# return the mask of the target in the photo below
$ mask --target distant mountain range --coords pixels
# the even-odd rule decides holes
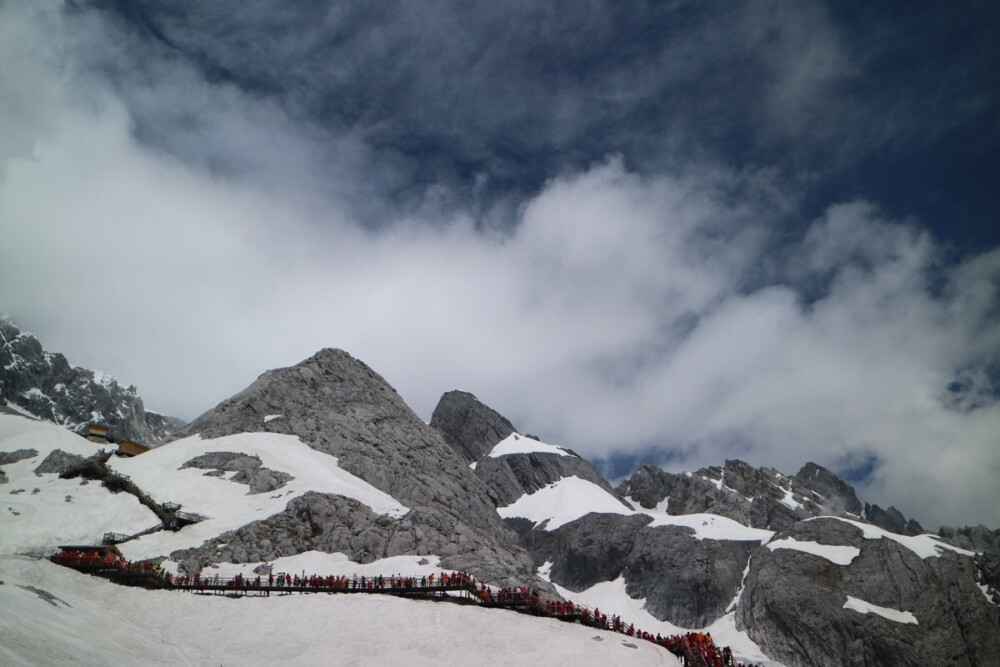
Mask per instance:
[[[497,586],[524,585],[629,618],[651,632],[706,631],[744,660],[773,665],[999,665],[1000,649],[1000,531],[980,526],[929,532],[897,511],[863,503],[849,484],[812,462],[793,475],[736,461],[680,475],[645,465],[615,488],[574,450],[519,433],[513,423],[466,391],[445,393],[427,425],[379,374],[344,351],[325,349],[294,367],[267,371],[247,388],[174,433],[167,444],[130,459],[113,458],[106,464],[158,502],[176,502],[203,520],[177,531],[157,530],[157,517],[132,507],[96,512],[69,524],[44,499],[67,492],[73,482],[50,474],[76,466],[95,445],[29,436],[19,417],[0,414],[0,465],[9,484],[38,487],[37,493],[15,495],[0,518],[5,553],[42,553],[58,544],[99,540],[105,530],[137,536],[118,545],[128,559],[156,559],[168,572],[185,573],[297,571],[317,563],[333,572],[368,567],[464,570]],[[144,414],[138,396],[80,369],[36,371],[66,365],[7,323],[3,329],[3,399],[62,426],[77,420],[63,404],[77,405],[75,415],[119,416],[118,428]],[[90,390],[101,399],[116,392],[132,397],[133,412],[84,398]],[[64,402],[53,381],[59,378],[75,398]],[[88,490],[88,503],[107,502]],[[30,513],[34,526],[19,520]]]

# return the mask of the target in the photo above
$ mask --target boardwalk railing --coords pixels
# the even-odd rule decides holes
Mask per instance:
[[[178,576],[165,572],[149,561],[127,562],[119,555],[80,551],[65,551],[50,557],[54,563],[106,578],[123,585],[231,596],[268,596],[272,593],[285,595],[297,593],[360,594],[383,594],[441,600],[501,608],[578,623],[656,643],[678,656],[690,667],[726,667],[735,664],[728,648],[718,648],[709,634],[699,633],[663,637],[645,632],[615,615],[610,618],[598,610],[567,601],[542,598],[535,590],[525,587],[493,588],[464,572],[443,572],[432,575],[406,576],[398,575],[382,576],[307,575],[276,573],[251,577],[239,575],[233,577],[207,576]]]

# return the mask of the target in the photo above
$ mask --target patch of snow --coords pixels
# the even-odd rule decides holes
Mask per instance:
[[[477,462],[473,461],[475,462],[470,463],[469,466],[471,470],[476,470]]]
[[[996,604],[993,599],[989,591],[989,587],[977,582],[977,586],[982,592],[985,598],[992,604]]]
[[[545,529],[550,531],[584,516],[590,512],[630,515],[635,513],[618,499],[596,484],[575,476],[569,476],[556,481],[530,494],[526,494],[511,504],[497,509],[498,514],[504,518],[526,518],[537,526],[545,522]]]
[[[276,419],[278,419],[284,417],[284,415],[280,414],[276,414],[272,415],[265,415],[262,420],[266,423],[267,423]]]
[[[538,577],[543,580],[551,583],[551,570],[554,564],[552,561],[547,561],[538,567],[537,573]]]
[[[783,491],[783,498],[779,499],[780,503],[793,510],[799,509],[803,508],[802,504],[795,500],[791,489],[786,489],[777,485],[776,486]]]
[[[32,388],[27,390],[19,394],[28,398],[43,399],[51,401],[51,399],[46,395],[37,387]]]
[[[833,519],[851,524],[862,530],[865,539],[890,539],[909,549],[922,558],[937,557],[947,550],[969,557],[974,557],[976,553],[942,542],[938,536],[931,534],[925,534],[914,536],[899,535],[873,525],[834,516],[825,516],[806,519],[808,521],[823,519]]]
[[[734,520],[718,515],[706,513],[701,513],[682,515],[670,515],[647,510],[640,512],[655,518],[650,527],[674,525],[693,528],[697,539],[748,541],[766,542],[774,536],[774,531],[747,527]]]
[[[716,480],[710,478],[706,476],[702,476],[702,479],[709,482],[715,486],[718,490],[722,490],[723,484],[722,479]]]
[[[826,545],[813,541],[799,541],[788,537],[767,543],[768,548],[772,551],[779,549],[789,549],[804,552],[824,558],[838,565],[849,565],[860,553],[860,549],[850,546]]]
[[[94,382],[107,388],[110,388],[113,384],[117,384],[116,380],[110,375],[100,370],[92,370]]]
[[[748,556],[747,563],[742,574],[740,585],[736,594],[726,609],[726,613],[734,611],[740,600],[745,587],[745,583],[746,579],[749,574],[752,559],[752,555]]]
[[[512,433],[494,447],[488,456],[494,458],[512,454],[539,453],[555,454],[561,456],[574,456],[568,451],[562,447],[544,443],[535,439],[526,437],[516,433]]]
[[[908,624],[918,624],[917,618],[910,611],[902,611],[876,605],[866,601],[851,596],[847,596],[847,600],[843,607],[864,614],[875,614],[894,622]]]

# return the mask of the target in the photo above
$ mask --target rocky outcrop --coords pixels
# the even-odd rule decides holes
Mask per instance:
[[[580,591],[602,582],[623,577],[627,594],[636,599],[645,598],[645,609],[656,618],[684,627],[695,628],[707,626],[725,613],[737,594],[750,556],[760,545],[759,541],[745,542],[741,541],[696,539],[693,529],[677,526],[650,527],[651,518],[643,515],[590,514],[553,531],[537,530],[525,532],[522,536],[537,564],[551,563],[549,575],[552,581],[571,590]]]
[[[517,434],[513,424],[498,412],[482,403],[471,392],[451,391],[442,396],[433,414],[430,424],[441,433],[447,443],[469,463],[474,463],[476,475],[485,485],[493,502],[499,507],[511,504],[523,495],[532,493],[562,478],[574,476],[594,483],[616,497],[616,492],[590,462],[568,449],[560,448],[566,455],[544,451],[489,456],[496,445],[513,434],[516,439],[524,439],[525,449],[530,450],[532,441],[539,440],[533,436]]]
[[[451,391],[442,396],[432,415],[430,425],[441,433],[447,443],[468,463],[477,461],[487,454],[494,446],[516,430],[511,422],[494,410],[483,404],[471,393],[459,391]]]
[[[447,547],[448,566],[467,570],[486,581],[499,577],[535,581],[530,558],[495,512],[495,506],[468,465],[440,434],[417,417],[387,382],[366,365],[340,350],[325,349],[294,367],[268,371],[245,390],[198,418],[179,433],[179,437],[198,433],[205,439],[249,432],[274,432],[294,435],[315,450],[338,457],[339,466],[412,508],[402,520],[370,517],[357,526],[371,542],[366,553],[403,553],[402,536],[392,540],[371,527],[386,521],[386,534],[412,535],[414,546],[424,544]],[[318,510],[306,512],[293,500],[279,522],[261,523],[254,528],[254,540],[295,545],[298,551],[308,551],[320,539],[325,550],[359,553],[354,533],[335,528],[343,519],[342,504],[313,500],[310,506]],[[300,522],[301,528],[288,528],[288,522]],[[274,537],[265,536],[270,528],[277,530]],[[292,535],[311,539],[292,540]]]
[[[149,445],[158,443],[171,435],[180,424],[179,420],[147,412],[134,387],[123,388],[115,379],[102,373],[71,366],[63,355],[47,352],[32,334],[20,331],[11,321],[0,318],[0,402],[8,402],[38,418],[52,422],[84,435],[90,423],[99,423],[109,427],[109,438],[131,440]]]
[[[10,464],[37,456],[39,452],[34,449],[18,449],[18,450],[7,452],[0,451],[0,465]]]
[[[1000,615],[975,585],[975,558],[943,549],[938,556],[922,557],[896,539],[865,539],[860,528],[831,518],[798,523],[774,538],[857,548],[857,555],[847,564],[796,549],[759,549],[753,558],[737,611],[737,623],[772,657],[787,664],[823,667],[838,665],[922,665],[926,664],[995,665],[1000,654]],[[874,609],[868,613],[857,610],[860,599],[862,609]]]
[[[53,449],[34,471],[36,474],[51,473],[62,473],[81,465],[87,460],[84,457],[72,454],[59,449]]]
[[[864,518],[873,524],[891,532],[909,535],[917,535],[925,532],[921,525],[913,519],[907,520],[899,510],[891,505],[886,511],[877,505],[865,503],[864,508]]]
[[[862,506],[851,487],[828,470],[813,463],[808,463],[792,479],[771,468],[754,468],[743,461],[730,460],[722,467],[708,467],[693,473],[673,474],[651,465],[642,465],[633,476],[619,484],[617,491],[624,497],[629,497],[650,510],[667,500],[666,512],[675,515],[707,512],[730,518],[747,526],[772,530],[782,530],[805,518],[826,515],[861,518]]]
[[[228,478],[232,482],[246,484],[250,487],[249,494],[255,494],[269,492],[279,489],[294,478],[286,472],[271,470],[263,466],[259,457],[240,453],[224,452],[211,452],[199,456],[184,463],[180,469],[192,467],[211,471],[220,476],[225,472],[235,472],[236,474]]]
[[[476,476],[484,482],[498,507],[502,507],[511,504],[523,495],[532,493],[562,478],[574,476],[595,483],[612,495],[618,496],[615,491],[593,466],[590,462],[574,454],[566,456],[541,452],[513,454],[496,457],[487,456],[477,462],[475,470]]]
[[[268,561],[310,550],[346,553],[351,560],[362,563],[398,555],[436,555],[441,557],[440,567],[447,569],[460,569],[475,573],[477,577],[503,585],[521,585],[525,581],[512,575],[507,566],[510,560],[509,550],[499,545],[486,543],[472,527],[449,515],[417,508],[398,520],[377,514],[358,501],[340,496],[310,492],[292,500],[285,511],[224,534],[197,548],[175,552],[170,556],[192,571],[215,562],[249,562]]]

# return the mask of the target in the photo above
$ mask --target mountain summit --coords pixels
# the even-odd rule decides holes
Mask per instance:
[[[264,560],[320,547],[325,551],[342,551],[363,562],[400,554],[436,555],[442,557],[442,567],[463,569],[487,580],[535,579],[529,556],[517,544],[516,537],[502,523],[485,488],[441,434],[421,420],[378,373],[340,349],[324,349],[295,366],[267,371],[246,389],[196,419],[178,434],[209,440],[250,433],[278,433],[294,436],[316,451],[335,457],[339,466],[411,509],[405,516],[394,521],[346,504],[340,497],[318,494],[294,500],[280,519],[270,518],[267,525],[251,525],[227,538],[227,549],[246,542],[245,553],[253,553]],[[182,555],[205,563],[216,559],[215,544]],[[336,523],[352,525],[351,531],[336,530]],[[257,546],[265,541],[273,545],[269,550]]]

